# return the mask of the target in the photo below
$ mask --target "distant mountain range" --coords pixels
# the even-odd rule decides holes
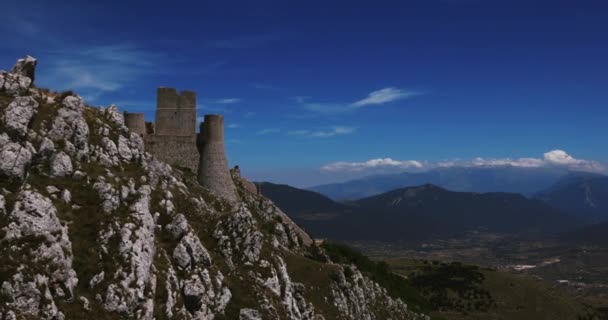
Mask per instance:
[[[546,190],[535,195],[535,198],[540,199],[553,206],[573,215],[580,216],[590,222],[595,222],[608,221],[608,176],[578,172],[569,174],[563,177],[556,183]]]
[[[579,219],[569,216],[537,199],[529,199],[519,194],[499,193],[454,192],[429,184],[421,186],[404,188],[346,203],[337,203],[322,195],[287,186],[263,183],[260,191],[272,200],[284,211],[316,237],[344,240],[411,241],[424,240],[429,238],[458,236],[474,230],[507,233],[538,232],[553,232],[566,230],[581,225]]]
[[[439,168],[424,172],[414,173],[404,173],[372,176],[360,179],[339,183],[322,185],[309,188],[335,200],[352,200],[379,194],[399,188],[431,184],[453,191],[474,192],[501,192],[518,193],[526,195],[531,195],[548,188],[570,173],[567,169],[556,167],[528,168],[509,166],[501,166],[497,167],[461,167]]]

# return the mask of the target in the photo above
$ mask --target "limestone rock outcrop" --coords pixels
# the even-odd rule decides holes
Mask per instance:
[[[32,84],[35,79],[35,70],[37,63],[37,59],[36,59],[28,55],[27,56],[18,60],[11,70],[11,74],[19,75],[30,78]]]

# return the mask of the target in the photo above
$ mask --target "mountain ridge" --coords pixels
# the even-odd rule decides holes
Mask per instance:
[[[390,241],[416,241],[439,235],[443,237],[462,235],[469,231],[482,230],[512,233],[527,231],[532,232],[553,232],[583,224],[579,220],[551,207],[538,199],[529,199],[519,194],[497,192],[491,193],[455,192],[430,184],[420,186],[401,188],[377,195],[337,205],[338,210],[333,212],[331,218],[321,222],[312,220],[300,220],[306,229],[315,236],[333,239],[358,241],[367,240]],[[279,192],[266,195],[282,207],[291,199],[280,198],[283,194]],[[298,189],[286,186],[275,185],[274,188],[290,188],[293,200]],[[301,212],[300,215],[312,214],[314,212]],[[307,194],[311,191],[301,190],[300,193]],[[322,211],[331,212],[330,207]]]
[[[423,172],[406,172],[394,174],[375,175],[339,183],[314,186],[306,189],[321,193],[335,200],[354,200],[400,188],[431,183],[453,191],[484,192],[510,192],[531,195],[548,188],[562,177],[568,174],[568,170],[556,167],[530,168],[510,166],[496,166],[492,167],[455,167],[437,168]]]

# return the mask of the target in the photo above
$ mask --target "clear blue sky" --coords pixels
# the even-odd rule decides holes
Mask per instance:
[[[205,113],[224,113],[226,120],[227,151],[231,164],[239,164],[248,176],[304,186],[344,178],[348,173],[322,171],[320,167],[337,162],[366,163],[369,159],[384,158],[430,162],[482,158],[491,159],[543,158],[545,152],[561,148],[577,159],[608,163],[608,2],[601,0],[553,1],[444,0],[386,1],[99,1],[95,4],[82,1],[10,1],[2,1],[0,25],[0,66],[7,70],[20,55],[29,54],[39,59],[38,85],[58,89],[74,89],[95,105],[117,104],[122,110],[145,112],[148,119],[153,120],[156,86],[169,86],[197,91],[200,117]]]

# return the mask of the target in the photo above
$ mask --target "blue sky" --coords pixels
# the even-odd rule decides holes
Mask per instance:
[[[123,110],[146,113],[148,119],[153,120],[156,86],[169,86],[197,91],[200,117],[207,112],[226,115],[226,147],[231,164],[239,164],[250,178],[306,186],[369,174],[381,170],[415,170],[448,163],[471,164],[481,161],[524,165],[529,158],[548,164],[556,153],[544,154],[553,150],[566,150],[564,164],[604,169],[608,159],[608,2],[599,0],[563,1],[435,0],[401,1],[100,1],[95,4],[82,1],[2,1],[0,66],[8,70],[17,58],[27,53],[39,59],[37,85],[57,89],[74,89],[94,105],[116,104]]]

